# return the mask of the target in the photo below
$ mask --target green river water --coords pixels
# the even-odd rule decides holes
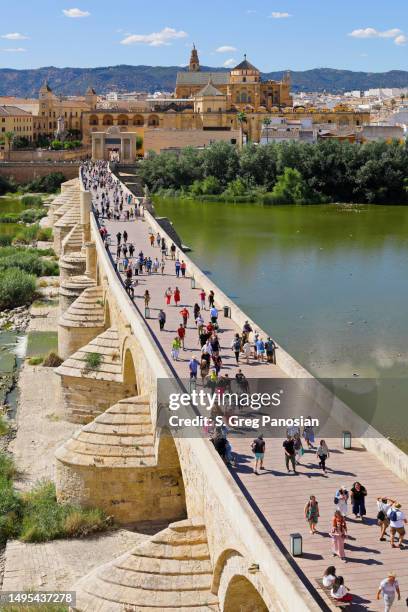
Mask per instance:
[[[403,436],[408,438],[408,420],[405,406],[408,395],[408,207],[398,206],[317,205],[313,206],[264,206],[170,199],[157,199],[155,203],[157,214],[171,218],[183,242],[192,248],[191,257],[245,312],[276,339],[290,354],[315,375],[322,378],[351,379],[383,381],[377,395],[377,426],[396,438],[401,439],[401,424],[405,429]]]

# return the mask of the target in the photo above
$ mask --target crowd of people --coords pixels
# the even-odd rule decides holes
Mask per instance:
[[[190,389],[194,388],[200,378],[201,385],[222,396],[233,385],[242,393],[249,393],[249,382],[241,368],[242,364],[276,363],[276,345],[270,337],[264,338],[246,320],[240,331],[235,333],[228,347],[221,345],[222,330],[214,290],[198,289],[197,300],[192,307],[183,303],[183,281],[187,274],[187,266],[175,244],[159,233],[149,232],[148,242],[157,254],[146,254],[143,245],[136,245],[130,240],[124,224],[112,237],[107,230],[104,221],[134,221],[144,217],[144,206],[138,198],[125,192],[120,182],[109,171],[106,162],[85,162],[82,167],[82,178],[85,188],[91,191],[95,215],[100,224],[100,234],[130,297],[135,300],[135,289],[139,284],[140,277],[144,277],[146,288],[143,295],[145,316],[149,317],[152,298],[147,279],[153,275],[165,275],[174,278],[174,284],[170,282],[164,292],[162,304],[156,304],[159,330],[173,333],[169,357],[175,362],[183,361],[189,365],[185,376],[189,378]],[[367,488],[357,480],[350,487],[343,485],[336,489],[333,498],[334,506],[329,531],[332,555],[346,563],[345,543],[348,537],[349,514],[364,522],[367,513],[366,506]],[[323,438],[316,445],[314,427],[306,426],[301,433],[299,428],[289,429],[283,444],[283,463],[288,473],[297,474],[306,451],[314,454],[315,462],[326,477],[331,451]],[[406,519],[400,503],[383,495],[376,500],[376,520],[380,530],[379,539],[384,542],[388,536],[391,548],[403,548]],[[237,459],[228,436],[229,428],[225,424],[208,430],[215,449],[227,465],[236,466]],[[332,598],[348,604],[354,600],[342,576],[336,575],[336,568],[330,565],[323,578],[323,587],[329,590]],[[395,573],[391,572],[380,584],[376,597],[383,598],[386,612],[390,609],[395,599],[401,597]],[[311,534],[319,534],[320,511],[318,498],[312,493],[304,506],[304,518]],[[266,441],[260,433],[249,447],[254,456],[254,474],[259,475],[265,468]],[[174,329],[166,330],[168,314],[174,307],[178,312],[179,323]],[[234,366],[226,363],[225,350],[229,350],[235,366],[232,377],[228,371]],[[187,358],[182,359],[189,346],[191,350]]]

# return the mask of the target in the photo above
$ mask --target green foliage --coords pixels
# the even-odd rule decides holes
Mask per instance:
[[[136,149],[138,150],[142,149],[143,145],[143,137],[139,135],[137,135],[136,138]]]
[[[68,504],[59,504],[56,498],[55,485],[49,481],[39,481],[30,492],[22,495],[23,507],[23,514],[19,538],[26,542],[41,542],[64,537],[81,537],[107,529],[109,521],[103,511],[95,509],[84,509]]]
[[[26,205],[24,206],[29,206],[30,208],[39,206],[40,207],[44,206],[43,205],[43,199],[41,196],[35,195],[23,195],[21,199],[22,204]]]
[[[187,149],[179,155],[167,152],[152,156],[141,163],[139,169],[140,176],[152,192],[167,190],[168,196],[172,189],[178,195],[188,193],[195,196],[212,196],[210,192],[204,193],[203,181],[211,177],[217,180],[224,191],[222,199],[240,197],[272,203],[288,198],[300,202],[347,202],[390,204],[408,204],[408,144],[380,142],[360,144],[330,140],[323,140],[316,143],[288,142],[263,145],[248,145],[239,151],[229,143],[218,142],[201,151]],[[286,168],[298,172],[300,177],[291,173],[285,175]],[[291,181],[290,194],[286,188],[283,181]],[[298,182],[298,191],[293,191],[294,176]],[[274,196],[270,195],[281,176]]]
[[[59,604],[37,604],[31,603],[29,608],[24,604],[13,604],[2,606],[1,611],[4,612],[27,612],[28,610],[31,612],[69,612],[69,607],[65,605]]]
[[[63,148],[63,143],[60,141],[56,139],[55,139],[51,141],[51,148],[54,150],[59,150]]]
[[[195,180],[191,186],[189,190],[192,196],[208,195],[212,195],[221,194],[222,188],[220,181],[216,177],[212,176],[208,176],[202,180]]]
[[[290,168],[285,168],[283,174],[279,175],[272,191],[272,201],[277,204],[289,204],[304,203],[306,196],[306,184],[298,170]]]
[[[18,530],[18,522],[21,517],[21,507],[22,509],[21,499],[14,489],[12,480],[16,473],[15,465],[11,457],[4,452],[0,452],[0,544],[4,544],[8,538],[17,536]]]
[[[9,267],[0,271],[0,310],[20,306],[28,303],[33,300],[36,290],[36,282],[34,276],[21,269]]]
[[[87,353],[85,359],[86,369],[93,370],[98,370],[102,362],[102,356],[100,353],[94,352],[90,352],[92,353]]]
[[[14,254],[7,257],[0,257],[0,273],[11,268],[17,268],[35,276],[56,276],[59,272],[59,268],[57,262],[45,259],[30,249],[26,249],[15,252]]]
[[[45,216],[47,215],[47,210],[44,208],[32,209],[34,208],[30,208],[20,213],[20,220],[25,223],[33,223],[39,220]]]
[[[12,241],[12,236],[10,235],[0,235],[0,248],[3,247],[11,245]]]
[[[28,359],[28,364],[32,366],[34,366],[41,365],[43,362],[43,357],[39,356],[35,356]]]
[[[14,184],[9,180],[1,176],[0,177],[0,195],[3,195],[9,192],[14,192],[16,189]]]
[[[57,191],[60,187],[61,183],[66,180],[64,175],[60,172],[53,172],[43,177],[39,177],[28,183],[24,187],[25,192],[38,192],[53,193]]]
[[[36,237],[37,241],[51,241],[52,239],[52,229],[50,228],[40,228],[37,233]]]
[[[25,149],[29,148],[33,145],[32,144],[28,138],[24,136],[16,136],[13,140],[13,148],[16,149]]]
[[[5,418],[1,413],[0,415],[0,436],[2,436],[8,433],[9,429],[9,425]]]

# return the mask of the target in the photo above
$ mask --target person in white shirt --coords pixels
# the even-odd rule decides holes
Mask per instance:
[[[389,612],[394,602],[395,597],[396,593],[400,601],[400,592],[399,585],[394,572],[390,572],[387,578],[380,583],[376,598],[378,601],[382,595],[384,602],[384,612]]]
[[[394,503],[387,513],[387,517],[390,523],[390,531],[391,535],[390,542],[392,547],[395,548],[399,547],[402,548],[403,544],[403,540],[405,533],[405,528],[404,526],[407,522],[405,515],[401,510],[401,504],[397,503]],[[396,533],[398,536],[398,546],[396,546],[394,542]]]
[[[331,591],[331,596],[338,601],[345,602],[349,603],[352,602],[353,597],[348,591],[350,590],[344,584],[344,580],[342,576],[337,576],[333,584]]]
[[[385,541],[386,531],[389,525],[389,521],[387,515],[388,512],[395,501],[384,496],[377,498],[377,511],[378,509],[377,518],[377,523],[380,527],[381,531],[380,536],[380,541]]]
[[[323,586],[326,588],[331,588],[333,585],[336,578],[336,568],[333,566],[329,566],[325,571],[322,581]]]

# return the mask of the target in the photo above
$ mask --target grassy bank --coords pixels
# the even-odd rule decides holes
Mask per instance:
[[[59,504],[56,498],[55,485],[49,481],[39,481],[28,493],[20,493],[16,491],[13,481],[17,474],[16,468],[11,457],[4,452],[0,452],[0,543],[4,543],[11,538],[17,538],[25,542],[41,542],[61,538],[83,537],[98,532],[106,530],[111,526],[111,520],[99,509],[85,509],[69,504]]]

